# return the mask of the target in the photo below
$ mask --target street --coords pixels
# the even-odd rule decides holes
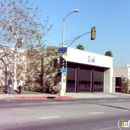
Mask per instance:
[[[59,99],[35,100],[28,100],[4,99],[0,100],[0,130],[119,130],[118,123],[120,119],[124,119],[126,121],[130,120],[130,107],[129,98],[122,98],[118,99],[110,98],[112,99],[107,98],[105,99],[69,99],[63,100]],[[130,129],[130,128],[126,128],[126,129]]]

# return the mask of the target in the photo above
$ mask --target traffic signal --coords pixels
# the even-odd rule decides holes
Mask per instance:
[[[67,68],[67,62],[68,61],[64,60],[64,68]]]
[[[62,57],[60,57],[60,67],[63,68],[64,66],[64,58]]]
[[[91,30],[91,40],[95,40],[96,38],[96,27],[92,27]]]
[[[54,59],[54,68],[57,68],[58,66],[58,59]]]

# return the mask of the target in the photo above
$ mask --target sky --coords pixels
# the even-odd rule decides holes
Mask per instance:
[[[84,47],[86,52],[87,51],[104,55],[106,51],[112,51],[114,59],[113,60],[113,65],[116,66],[125,66],[130,63],[130,0],[35,0],[35,5],[38,6],[41,11],[40,13],[41,17],[42,20],[47,18],[48,16],[49,18],[48,26],[52,24],[52,28],[49,33],[50,34],[46,37],[47,41],[46,45],[47,44],[51,46],[61,46],[62,40],[62,24],[63,20],[68,14],[76,9],[80,10],[79,11],[78,13],[73,13],[68,16],[65,21],[65,31],[64,33],[65,37],[65,41],[74,38],[83,34],[91,31],[91,27],[95,26],[96,28],[96,39],[91,41],[90,36],[91,38],[91,33],[89,33],[80,38],[74,42],[71,46],[71,47],[76,48],[77,44],[82,44]],[[34,0],[30,0],[31,3]]]

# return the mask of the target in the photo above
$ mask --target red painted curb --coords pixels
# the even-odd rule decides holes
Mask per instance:
[[[54,98],[59,99],[71,99],[73,97],[69,96],[57,96]]]
[[[72,99],[72,97],[70,96],[24,96],[22,97],[9,97],[5,99]]]
[[[47,96],[26,96],[28,97],[24,96],[26,97],[15,97],[15,99],[47,99]]]

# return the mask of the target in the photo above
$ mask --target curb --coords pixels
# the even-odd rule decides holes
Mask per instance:
[[[72,97],[70,96],[57,96],[54,98],[59,99],[72,99]]]
[[[72,99],[72,97],[70,96],[23,96],[21,97],[6,97],[2,99]]]

